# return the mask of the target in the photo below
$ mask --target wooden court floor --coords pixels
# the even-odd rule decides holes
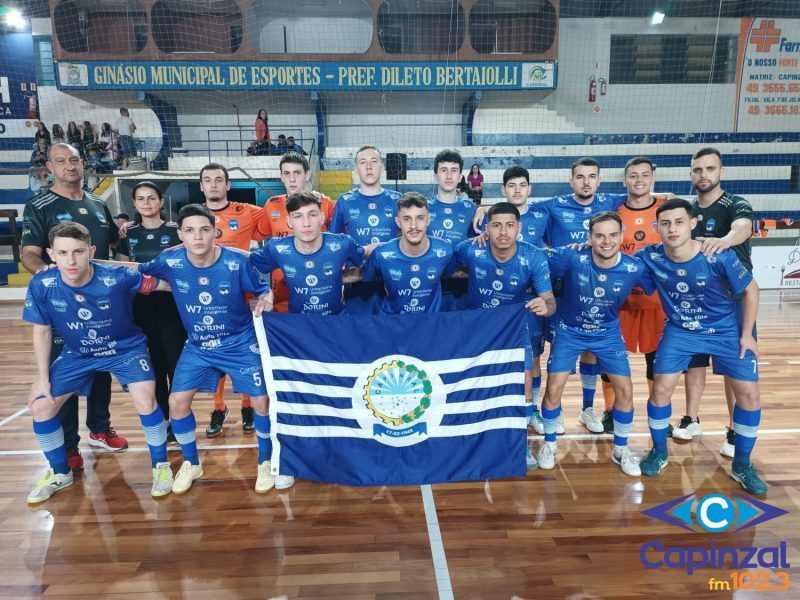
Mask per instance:
[[[202,437],[212,404],[206,395],[195,404],[205,476],[185,495],[152,500],[147,450],[134,409],[115,383],[112,424],[131,441],[125,453],[93,451],[82,441],[86,469],[73,487],[40,506],[29,509],[24,498],[46,468],[24,407],[34,367],[29,327],[19,319],[20,304],[0,305],[0,382],[0,598],[261,599],[273,598],[382,599],[453,598],[800,598],[800,467],[800,293],[764,291],[759,319],[763,420],[754,460],[771,489],[767,501],[790,514],[736,533],[691,533],[648,517],[641,511],[690,493],[732,495],[741,489],[728,477],[730,462],[719,454],[727,418],[720,379],[710,375],[701,413],[704,436],[690,443],[671,442],[671,464],[658,480],[626,477],[610,460],[611,437],[588,435],[577,423],[580,393],[577,377],[570,381],[565,402],[567,434],[559,441],[559,463],[554,471],[531,471],[526,479],[388,488],[352,488],[301,481],[285,493],[254,494],[256,440],[241,433],[238,400],[228,393],[231,414],[224,435],[212,441]],[[758,581],[778,582],[776,570],[788,571],[791,589],[785,591],[725,591],[710,579],[730,581],[731,568],[701,569],[690,575],[681,569],[645,568],[639,558],[642,545],[655,539],[666,547],[775,546],[786,540],[788,569],[769,569]],[[644,358],[633,356],[636,414],[630,443],[636,451],[649,448],[645,411]],[[674,421],[682,415],[683,393],[675,399]],[[169,452],[175,469],[180,455]],[[603,407],[599,385],[596,407]]]

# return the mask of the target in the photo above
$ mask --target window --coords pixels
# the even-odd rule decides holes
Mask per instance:
[[[49,36],[34,36],[34,54],[37,73],[37,81],[39,86],[55,86],[55,74],[52,38]]]
[[[479,54],[541,54],[547,52],[554,43],[558,24],[558,20],[555,8],[549,2],[508,0],[478,0],[471,10],[469,17],[470,37],[472,46]]]
[[[456,2],[448,0],[431,0],[421,3],[411,0],[392,0],[381,5],[378,14],[379,40],[382,47],[388,54],[445,54],[455,52],[460,49],[465,35],[464,26],[465,17],[462,6]]]
[[[243,35],[242,14],[233,0],[210,0],[200,3],[188,3],[177,0],[157,0],[151,11],[151,22],[153,39],[161,51],[171,53],[188,53],[231,54],[236,52],[242,43]]]
[[[94,6],[74,0],[62,0],[55,8],[53,18],[55,34],[62,48],[69,52],[85,52],[119,54],[131,54],[141,51],[147,43],[147,20],[145,12],[136,0],[125,0],[105,7],[100,3]]]

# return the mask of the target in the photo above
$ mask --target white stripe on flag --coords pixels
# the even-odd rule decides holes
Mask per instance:
[[[335,426],[323,426],[319,427],[290,425],[280,423],[272,430],[282,435],[306,438],[351,438],[372,439],[372,431],[357,428],[351,428]]]
[[[276,380],[274,383],[276,392],[290,392],[304,394],[315,394],[321,396],[337,398],[350,398],[354,390],[350,387],[321,385],[298,381]]]
[[[262,317],[257,317],[253,314],[254,327],[260,351],[260,356],[262,364],[263,374],[265,378],[265,385],[268,397],[277,400],[270,403],[269,413],[271,424],[271,430],[270,437],[272,442],[271,471],[274,476],[280,474],[280,461],[281,445],[277,435],[278,421],[278,409],[277,394],[272,370],[273,368],[272,360]]]
[[[491,430],[504,429],[527,429],[527,419],[523,417],[503,417],[470,424],[451,426],[440,426],[429,432],[429,438],[441,438],[471,435]],[[276,428],[278,434],[303,438],[347,438],[372,439],[373,435],[371,431],[359,428],[352,428],[333,426],[323,426],[319,427],[278,424]]]
[[[435,438],[465,436],[480,433],[491,430],[504,429],[525,429],[527,432],[527,421],[526,417],[500,417],[502,418],[491,419],[469,424],[449,426],[441,426],[429,433],[429,437]]]
[[[304,416],[333,417],[345,419],[357,419],[356,412],[353,408],[340,408],[319,404],[281,402],[280,411],[283,414],[287,414]],[[312,424],[305,427],[314,427]]]
[[[523,395],[504,395],[478,401],[469,401],[453,403],[449,403],[444,406],[444,414],[466,414],[486,411],[498,408],[513,407],[521,407],[525,404]]]
[[[473,389],[490,388],[511,384],[520,384],[524,383],[524,373],[518,372],[499,375],[486,376],[463,379],[451,384],[445,385],[445,389],[447,394]]]

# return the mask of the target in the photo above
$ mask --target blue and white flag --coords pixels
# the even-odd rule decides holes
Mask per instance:
[[[350,485],[398,485],[525,476],[527,432],[524,399],[525,350],[528,337],[524,309],[519,305],[481,311],[464,311],[434,314],[333,316],[321,317],[290,314],[267,314],[256,322],[270,401],[273,448],[272,462],[273,472],[319,481]]]

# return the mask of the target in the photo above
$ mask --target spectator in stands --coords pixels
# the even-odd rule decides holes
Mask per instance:
[[[38,166],[32,168],[29,180],[30,189],[34,194],[38,194],[40,192],[46,192],[54,182],[46,166]]]
[[[89,147],[87,159],[86,160],[86,165],[90,175],[101,174],[107,173],[108,171],[107,167],[103,164],[101,156],[99,154],[96,146],[93,145]]]
[[[275,148],[275,152],[280,155],[285,154],[288,150],[288,142],[285,135],[282,134],[278,136],[278,140]]]
[[[457,191],[459,196],[465,198],[468,196],[469,187],[466,181],[466,177],[462,174],[459,182],[457,187]]]
[[[80,150],[83,157],[87,159],[89,150],[97,144],[97,138],[92,124],[88,121],[84,121],[81,125],[78,126],[80,133]]]
[[[480,166],[476,163],[474,163],[467,178],[467,181],[469,188],[467,192],[468,196],[474,201],[476,205],[480,205],[483,194],[484,178],[480,171]]]
[[[111,140],[108,142],[105,149],[107,153],[106,158],[113,170],[120,162],[119,149],[119,137],[116,132],[112,132]]]
[[[49,146],[47,141],[43,137],[37,138],[37,146],[33,151],[30,159],[32,166],[37,167],[46,165],[48,149]]]
[[[80,148],[80,132],[75,122],[71,120],[68,124],[67,135],[67,143],[72,146],[76,148]]]
[[[66,143],[67,141],[63,128],[58,124],[54,124],[52,127],[51,144],[62,143]]]
[[[36,123],[37,131],[34,137],[37,143],[41,139],[45,140],[48,147],[51,143],[51,135],[46,127],[43,122],[39,121]]]
[[[286,141],[287,141],[287,152],[294,152],[301,155],[307,155],[304,149],[300,145],[295,143],[295,140],[293,136],[289,136]]]
[[[124,156],[124,160],[127,161],[129,157],[136,155],[134,135],[137,128],[127,108],[122,107],[120,110],[120,116],[115,123],[114,130],[119,136],[119,149]]]
[[[256,141],[259,149],[268,149],[271,145],[270,135],[268,125],[268,117],[266,109],[263,108],[259,110],[255,123]]]
[[[107,147],[108,143],[111,142],[113,135],[113,131],[110,124],[106,122],[104,122],[101,127],[100,133],[98,137],[98,143],[103,145]]]

